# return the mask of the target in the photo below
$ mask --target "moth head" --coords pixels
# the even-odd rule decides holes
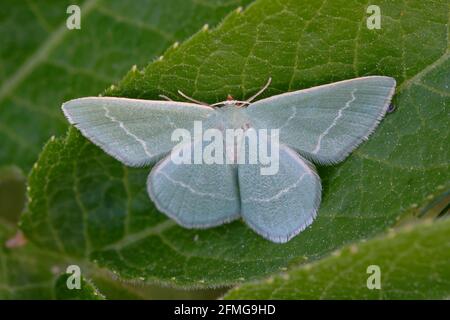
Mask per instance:
[[[243,107],[249,105],[249,102],[245,101],[236,100],[229,94],[228,93],[226,100],[211,105],[211,106],[216,107],[233,106],[238,107],[236,108]]]

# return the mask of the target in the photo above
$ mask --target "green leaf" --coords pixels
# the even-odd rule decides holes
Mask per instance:
[[[59,108],[64,101],[82,96],[96,95],[111,84],[119,80],[122,75],[134,65],[143,65],[161,55],[165,49],[177,41],[181,41],[199,29],[205,23],[216,24],[227,12],[251,0],[224,0],[206,1],[184,0],[137,0],[124,2],[120,0],[92,0],[78,1],[66,0],[57,2],[50,0],[26,1],[4,0],[0,14],[0,38],[2,42],[0,49],[0,166],[6,164],[16,164],[27,171],[35,161],[42,146],[51,135],[63,134],[68,125]],[[66,20],[69,16],[66,12],[67,6],[77,3],[81,9],[81,30],[69,30],[66,26]]]
[[[44,251],[29,243],[25,245],[17,243],[13,245],[13,240],[22,237],[17,235],[15,229],[0,223],[0,300],[11,299],[50,299],[54,298],[54,283],[56,278],[55,271],[60,269],[60,261],[54,255]]]
[[[106,299],[154,299],[214,299],[224,294],[226,290],[180,290],[146,285],[139,281],[119,281],[108,272],[97,268],[78,259],[72,259],[38,248],[31,243],[20,243],[25,238],[12,226],[2,223],[0,218],[0,300],[21,299]],[[70,264],[80,264],[82,275],[86,275],[89,279],[82,277],[81,290],[68,290],[66,283],[68,274],[62,274]]]
[[[61,300],[104,300],[105,298],[91,282],[83,277],[81,277],[81,285],[80,289],[68,289],[67,285],[67,281],[70,275],[71,274],[61,274],[56,281],[55,286],[55,295],[56,299]]]
[[[126,299],[139,300],[143,299],[148,300],[165,300],[180,299],[184,300],[189,299],[193,300],[202,299],[216,299],[219,297],[224,295],[228,288],[193,290],[188,290],[182,289],[143,283],[139,280],[129,281],[123,281],[123,279],[111,278],[111,275],[94,273],[90,279],[103,294],[107,300],[114,300],[118,299],[122,300]]]
[[[62,133],[68,125],[59,110],[62,101],[80,96],[97,94],[109,84],[118,80],[122,74],[134,64],[142,65],[158,56],[171,44],[185,38],[206,23],[215,24],[230,10],[249,1],[228,1],[222,0],[206,3],[196,1],[170,0],[166,1],[135,1],[125,4],[121,1],[86,1],[81,4],[82,18],[82,31],[70,31],[65,29],[66,9],[74,1],[59,1],[57,5],[52,1],[8,1],[0,13],[0,35],[2,42],[0,49],[0,142],[0,164],[16,163],[26,169],[34,162],[42,144],[50,135]],[[2,225],[9,230],[6,237],[1,228],[0,237],[2,247],[0,269],[0,298],[28,298],[41,299],[54,298],[54,275],[49,269],[60,269],[62,256],[54,257],[30,244],[22,248],[9,249],[3,248],[4,240],[14,235],[14,228]],[[0,170],[0,216],[16,222],[16,215],[26,201],[22,196],[24,187],[23,178],[17,168]],[[115,288],[122,296],[130,290],[116,283]],[[112,280],[103,276],[102,285],[111,286]],[[147,297],[146,291],[138,297]]]
[[[405,227],[364,243],[354,244],[335,252],[329,257],[314,263],[302,265],[279,275],[233,289],[225,295],[224,299],[442,299],[450,297],[450,244],[449,240],[450,230],[450,219],[441,219],[441,221],[422,223]],[[367,280],[374,272],[367,268],[374,265],[379,267],[381,289],[368,289],[367,283],[372,284],[372,279]]]
[[[386,230],[404,216],[417,213],[431,201],[450,188],[449,151],[446,145],[450,135],[447,111],[450,95],[448,88],[450,59],[448,36],[448,1],[383,1],[379,3],[383,16],[381,30],[368,30],[365,25],[366,4],[343,1],[284,1],[257,0],[244,11],[231,13],[217,29],[201,31],[179,47],[170,49],[161,60],[150,64],[143,72],[131,71],[117,87],[107,91],[107,95],[155,99],[162,93],[175,98],[177,88],[199,99],[210,102],[222,101],[228,92],[237,98],[247,97],[259,89],[271,75],[274,83],[265,95],[274,94],[369,74],[389,75],[396,78],[399,84],[394,102],[397,110],[387,117],[369,140],[340,165],[318,169],[323,183],[323,198],[318,217],[313,225],[285,245],[280,245],[265,241],[239,221],[207,230],[188,230],[180,227],[157,211],[148,198],[145,185],[150,168],[136,169],[126,168],[87,141],[74,129],[69,130],[68,137],[49,141],[29,179],[30,210],[23,216],[22,226],[27,235],[38,244],[72,256],[86,257],[122,277],[186,286],[213,286],[233,284],[257,278],[309,259],[316,259],[347,243],[373,236]]]

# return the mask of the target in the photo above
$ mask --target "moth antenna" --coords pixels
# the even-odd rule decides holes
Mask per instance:
[[[252,101],[258,96],[262,93],[268,88],[270,84],[272,79],[270,78],[272,77],[269,77],[267,83],[254,95],[245,101],[249,103]]]
[[[159,97],[160,97],[168,101],[173,101],[173,100],[165,95],[160,94]]]
[[[200,101],[190,97],[183,93],[182,91],[178,90],[178,93],[183,97],[188,100],[197,104],[208,106],[210,105],[208,104]]]

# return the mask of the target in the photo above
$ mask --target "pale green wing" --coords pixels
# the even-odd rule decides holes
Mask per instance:
[[[176,164],[169,155],[153,168],[148,178],[147,187],[150,197],[158,209],[183,226],[189,228],[205,228],[215,226],[239,218],[240,207],[236,165],[218,164]],[[193,144],[184,146],[190,149]]]
[[[206,125],[215,113],[213,108],[190,103],[167,101],[156,101],[109,97],[87,97],[68,101],[62,105],[62,109],[69,122],[79,129],[84,136],[100,147],[107,153],[128,166],[144,166],[155,162],[174,147],[177,142],[171,141],[172,132],[178,128],[183,128],[192,132],[194,121],[202,121]]]
[[[396,81],[392,78],[381,76],[371,76],[348,80],[302,90],[277,95],[252,103],[245,111],[251,122],[252,126],[258,129],[280,129],[280,141],[298,151],[304,156],[313,161],[324,164],[337,163],[346,158],[348,154],[372,133],[386,113],[395,90]]]
[[[239,186],[241,202],[241,215],[245,222],[256,232],[265,238],[274,242],[283,243],[288,241],[311,224],[316,216],[321,197],[321,186],[320,179],[316,173],[314,166],[300,156],[289,147],[281,145],[279,151],[279,169],[277,173],[272,175],[261,175],[261,164],[240,164],[238,168]]]

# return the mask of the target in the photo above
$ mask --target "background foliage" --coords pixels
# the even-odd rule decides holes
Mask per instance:
[[[208,297],[219,293],[203,290],[189,293],[156,288],[149,283],[195,288],[228,286],[250,282],[230,292],[227,297],[242,298],[266,297],[292,298],[444,298],[449,296],[448,221],[443,218],[439,222],[423,225],[420,217],[445,216],[450,186],[449,153],[450,129],[449,105],[450,94],[449,5],[447,1],[378,1],[382,12],[382,27],[379,31],[366,29],[366,1],[224,1],[134,1],[126,6],[119,1],[89,1],[82,2],[82,30],[70,31],[65,28],[67,3],[47,1],[11,2],[0,15],[0,37],[4,43],[0,48],[0,164],[8,167],[0,171],[0,194],[3,226],[0,232],[2,243],[15,234],[16,213],[23,202],[23,179],[17,168],[27,172],[36,160],[28,179],[28,204],[20,219],[20,227],[31,242],[20,248],[4,248],[0,253],[0,297],[75,298],[63,290],[61,273],[69,263],[81,265],[87,287],[78,298],[97,296],[109,298]],[[378,74],[395,77],[398,84],[394,102],[397,111],[388,115],[372,137],[340,165],[319,168],[324,190],[318,218],[311,227],[284,245],[270,243],[253,233],[240,221],[208,230],[185,230],[157,211],[146,195],[145,181],[150,168],[137,169],[126,168],[87,141],[73,127],[68,130],[59,108],[62,102],[72,98],[101,93],[108,95],[152,99],[163,93],[175,99],[178,88],[199,99],[213,103],[224,99],[228,93],[237,98],[250,97],[271,75],[273,82],[265,96],[359,76]],[[393,275],[381,292],[366,292],[364,264],[371,259],[385,265]],[[330,272],[353,274],[354,281],[343,292],[340,280],[330,276]],[[400,231],[394,241],[389,240],[389,229],[413,223],[412,231]],[[389,256],[393,250],[410,248],[396,260]],[[2,196],[11,190],[11,183],[15,183],[18,197]],[[332,252],[343,252],[342,256],[327,256]],[[429,261],[427,268],[421,267],[421,261]],[[359,241],[374,238],[365,244]]]

